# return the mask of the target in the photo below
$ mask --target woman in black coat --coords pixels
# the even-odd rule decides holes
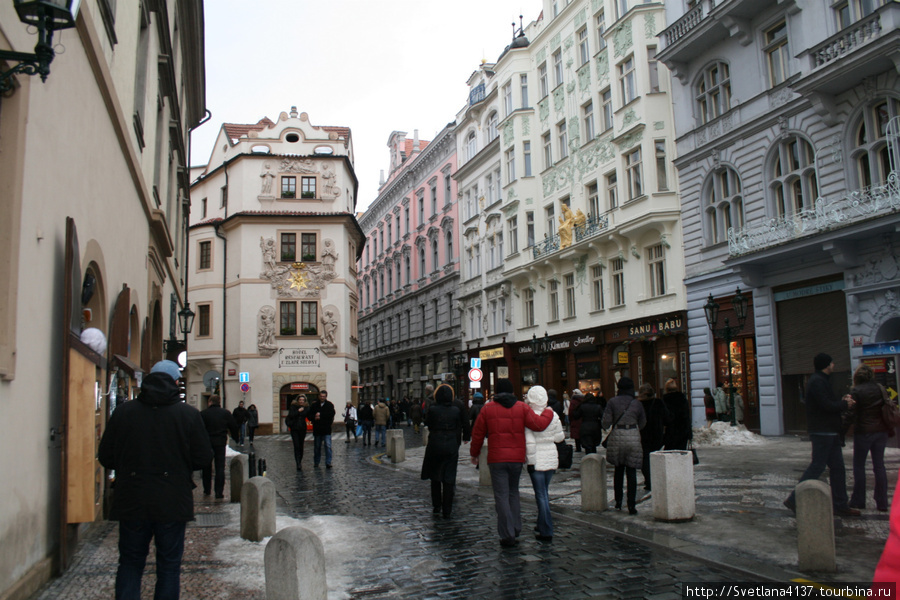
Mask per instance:
[[[425,424],[430,432],[422,467],[421,480],[431,479],[431,494],[434,514],[442,513],[445,518],[451,515],[459,455],[459,447],[462,441],[470,441],[470,430],[467,412],[461,403],[454,401],[453,389],[445,384],[439,386],[434,393],[434,402],[426,413]]]
[[[290,431],[293,445],[295,461],[297,471],[301,470],[301,466],[304,450],[304,444],[307,431],[307,420],[310,410],[307,404],[307,400],[305,395],[300,395],[292,401],[285,422]]]
[[[689,400],[677,387],[677,382],[673,379],[669,379],[665,384],[665,392],[663,399],[666,409],[664,444],[666,450],[686,450],[688,443],[692,438],[692,430],[691,407]]]
[[[644,489],[651,492],[650,454],[663,448],[664,442],[665,420],[666,409],[663,401],[656,396],[652,385],[646,383],[640,386],[638,398],[643,406],[646,417],[646,425],[641,431],[641,440],[643,455],[643,461],[641,469],[644,479]]]
[[[597,446],[599,446],[602,439],[602,433],[601,422],[603,414],[603,409],[598,402],[596,397],[592,393],[588,393],[583,397],[583,401],[573,412],[573,417],[581,420],[581,426],[580,430],[581,442],[585,454],[589,454],[596,453]]]

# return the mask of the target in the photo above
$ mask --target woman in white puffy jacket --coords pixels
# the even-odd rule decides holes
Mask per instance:
[[[526,443],[527,469],[531,478],[538,510],[538,523],[535,536],[540,541],[552,542],[553,526],[549,500],[549,484],[558,466],[558,456],[556,443],[564,441],[565,437],[559,416],[555,412],[551,423],[542,431],[536,432],[526,428],[525,433]],[[533,386],[528,391],[526,401],[530,408],[537,414],[541,414],[548,405],[548,394],[543,386]]]

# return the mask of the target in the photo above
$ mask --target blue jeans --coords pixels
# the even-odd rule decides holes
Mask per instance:
[[[497,530],[501,540],[514,541],[521,531],[521,512],[519,492],[519,481],[523,467],[522,463],[494,463],[489,465],[497,515]]]
[[[377,445],[381,440],[382,446],[386,445],[386,431],[387,425],[375,425],[375,445]]]
[[[549,537],[553,537],[553,525],[549,499],[549,485],[556,470],[539,471],[535,471],[530,472],[530,476],[535,495],[538,511],[538,533],[542,536]]]
[[[244,445],[245,436],[246,434],[247,424],[245,423],[241,423],[239,427],[239,438],[238,442],[240,445]]]
[[[323,441],[325,446],[325,460],[327,467],[332,464],[332,435],[314,435],[314,466],[318,466],[321,458]]]
[[[865,469],[868,453],[871,451],[875,483],[874,496],[876,507],[880,510],[887,510],[889,506],[887,496],[887,477],[884,462],[885,449],[888,439],[888,432],[874,432],[865,434],[855,434],[853,449],[853,470],[854,482],[853,491],[850,501],[850,506],[858,508],[865,508],[866,500],[866,473]]]
[[[119,562],[115,585],[115,600],[141,600],[141,581],[151,538],[155,539],[157,577],[154,600],[178,600],[180,593],[180,581],[181,563],[183,554],[186,523],[181,521],[173,522],[157,522],[141,520],[119,522]]]
[[[841,436],[834,434],[818,434],[810,433],[809,437],[812,445],[812,461],[799,480],[801,482],[812,479],[818,479],[824,472],[827,466],[829,473],[829,478],[832,494],[832,502],[835,509],[848,509],[848,500],[846,488],[846,476],[841,443]],[[793,504],[795,500],[795,492],[791,492],[788,502]]]

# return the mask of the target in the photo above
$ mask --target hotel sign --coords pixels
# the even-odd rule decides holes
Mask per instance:
[[[319,368],[320,364],[320,348],[279,348],[279,368]]]

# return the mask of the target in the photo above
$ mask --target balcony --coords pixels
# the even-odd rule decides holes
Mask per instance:
[[[851,192],[838,199],[832,200],[817,198],[814,208],[804,210],[796,214],[749,225],[739,230],[729,229],[728,238],[730,258],[735,258],[801,239],[885,216],[900,211],[900,172],[895,170],[889,176],[886,183]]]
[[[597,235],[608,228],[608,215],[604,215],[599,217],[593,216],[587,219],[583,225],[574,227],[572,246]],[[553,253],[560,250],[560,238],[559,233],[556,233],[533,246],[532,251],[534,260]]]

